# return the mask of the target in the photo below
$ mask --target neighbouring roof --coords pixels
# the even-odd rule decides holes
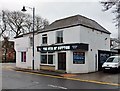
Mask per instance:
[[[15,38],[20,38],[24,36],[33,34],[33,32],[29,32],[29,33],[22,34],[18,36],[14,37]],[[38,31],[34,31],[34,34],[37,34]],[[43,30],[38,30],[41,31]]]
[[[80,15],[76,15],[74,16],[73,16],[61,19],[57,20],[56,21],[52,23],[44,29],[46,30],[44,31],[54,30],[64,28],[75,26],[79,25],[86,26],[86,27],[94,29],[108,34],[112,34],[111,33],[99,24],[95,21],[86,17]]]
[[[115,41],[116,43],[120,43],[120,39],[116,38],[110,38],[111,41]]]
[[[118,46],[113,49],[117,50],[120,50],[120,45],[118,45]]]

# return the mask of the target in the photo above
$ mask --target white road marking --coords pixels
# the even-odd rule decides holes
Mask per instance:
[[[40,82],[34,81],[31,83],[40,84],[38,83]]]
[[[67,88],[59,86],[58,87],[59,88],[64,89],[68,89]]]
[[[54,88],[66,89],[68,88],[66,88],[61,86],[51,85],[47,85]]]

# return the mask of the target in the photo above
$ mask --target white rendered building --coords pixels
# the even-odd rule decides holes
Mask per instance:
[[[76,15],[74,16],[68,17],[63,19],[57,20],[41,31],[35,33],[35,56],[34,60],[35,64],[34,65],[35,69],[44,70],[60,70],[64,71],[68,73],[87,73],[91,72],[98,71],[99,63],[99,57],[98,59],[99,50],[110,51],[110,32],[108,31],[96,22],[97,21],[92,20],[80,15]],[[22,68],[32,69],[32,49],[31,42],[32,38],[32,33],[28,33],[30,34],[25,34],[20,36],[15,39],[16,61],[16,66]]]

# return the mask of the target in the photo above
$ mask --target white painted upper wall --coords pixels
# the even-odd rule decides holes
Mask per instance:
[[[110,50],[110,35],[96,30],[93,31],[92,29],[84,27],[85,26],[73,26],[75,27],[71,27],[57,30],[53,31],[46,32],[42,33],[40,33],[36,36],[39,36],[39,43],[40,41],[39,45],[40,43],[39,47],[42,43],[42,36],[43,34],[47,34],[48,39],[48,43],[47,45],[57,44],[56,43],[56,32],[59,31],[63,31],[63,44],[78,43],[83,43],[90,44],[91,47],[94,48],[101,50]]]
[[[59,31],[63,31],[63,42],[64,44],[71,43],[79,43],[80,41],[80,37],[79,39],[80,33],[80,29],[79,28],[81,27],[77,26],[75,27],[73,27],[61,29],[53,31],[46,32],[42,33],[40,33],[36,36],[40,36],[39,39],[40,37],[39,41],[41,46],[42,42],[42,36],[43,34],[47,34],[48,40],[48,45],[51,45],[56,43],[56,32]]]
[[[28,40],[29,36],[25,36],[25,37],[16,38],[14,41],[15,41],[15,50],[19,51],[17,50],[20,48],[28,48],[29,46],[29,38]]]
[[[108,50],[109,52],[110,48],[110,34],[108,34],[95,30],[81,26],[80,27],[80,41],[81,43],[85,43],[89,44],[90,49],[104,50]]]

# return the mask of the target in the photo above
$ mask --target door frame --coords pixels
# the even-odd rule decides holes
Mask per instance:
[[[58,54],[58,59],[57,57],[58,61],[58,70],[62,70],[66,71],[66,58],[66,52],[60,52],[56,53]],[[65,56],[65,61],[61,63],[65,63],[65,64],[62,64],[62,66],[65,66],[65,67],[61,68],[63,69],[59,68],[59,62],[60,64],[59,59],[59,54],[64,54]]]

